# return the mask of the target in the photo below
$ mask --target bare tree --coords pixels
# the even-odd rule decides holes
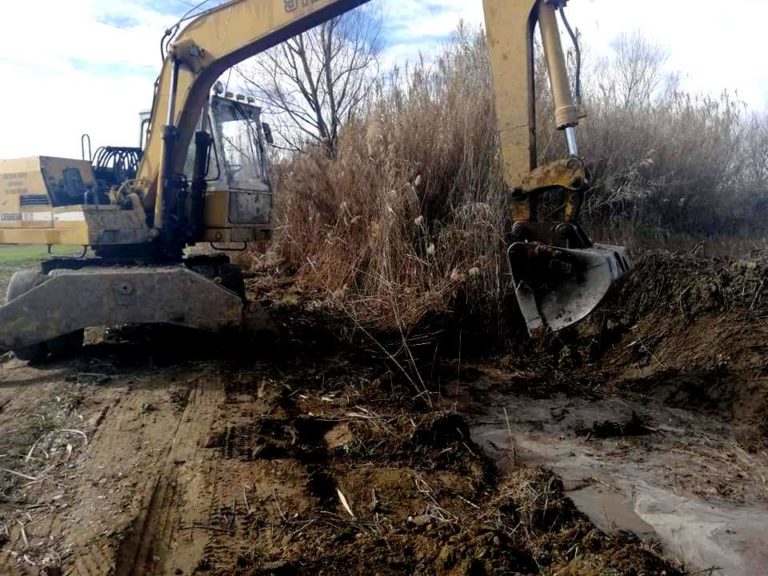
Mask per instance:
[[[661,85],[665,78],[663,70],[668,58],[667,52],[660,46],[646,39],[640,32],[637,31],[630,35],[622,34],[614,44],[615,56],[614,66],[618,101],[626,108],[648,105]]]
[[[296,151],[301,150],[307,142],[321,145],[330,156],[335,156],[340,126],[354,114],[369,93],[376,75],[377,59],[381,46],[382,17],[379,7],[375,4],[330,20],[302,34],[288,40],[239,68],[239,73],[246,83],[249,91],[268,112],[285,148]]]
[[[742,172],[745,180],[744,184],[753,190],[768,193],[768,116],[761,114],[753,113],[748,120],[748,125],[741,139],[743,150],[743,163]]]

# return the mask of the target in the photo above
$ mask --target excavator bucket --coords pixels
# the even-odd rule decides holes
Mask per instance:
[[[516,242],[509,247],[508,254],[516,296],[529,333],[533,337],[560,330],[577,322],[589,315],[602,301],[614,283],[631,269],[631,263],[627,249],[619,246],[595,244],[586,249],[566,249],[533,242]]]

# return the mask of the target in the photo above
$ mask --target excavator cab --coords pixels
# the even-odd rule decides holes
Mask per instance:
[[[262,191],[269,187],[269,168],[266,145],[271,144],[271,131],[268,125],[261,122],[261,109],[253,103],[253,99],[217,91],[210,98],[197,127],[198,131],[206,131],[211,137],[211,147],[207,177],[208,191],[239,190]],[[190,143],[187,153],[184,172],[188,179],[192,177],[197,142],[193,139]]]
[[[209,175],[207,192],[209,201],[216,194],[223,193],[228,196],[227,218],[233,224],[269,226],[272,212],[272,196],[269,177],[265,130],[260,118],[261,109],[241,96],[234,99],[213,94],[210,104],[210,117],[214,151],[212,162],[216,162],[215,175]]]
[[[268,167],[260,122],[260,109],[251,103],[214,96],[211,102],[211,116],[217,150],[216,156],[224,166],[220,179],[232,189],[256,189],[268,184]]]
[[[200,193],[204,199],[201,204],[204,209],[199,227],[191,226],[193,236],[188,242],[241,243],[268,239],[272,228],[273,195],[270,182],[267,147],[272,141],[270,126],[261,121],[261,108],[256,106],[252,98],[227,92],[217,82],[198,122],[196,132],[187,149],[183,172],[184,179],[189,182],[193,194]],[[146,128],[142,128],[142,147],[145,141]]]

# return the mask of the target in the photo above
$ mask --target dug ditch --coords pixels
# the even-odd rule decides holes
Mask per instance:
[[[566,495],[599,528],[609,533],[631,531],[647,541],[660,541],[666,554],[682,559],[688,568],[729,576],[749,576],[768,573],[768,465],[765,452],[749,453],[742,448],[731,425],[718,419],[671,408],[619,398],[598,401],[559,397],[544,400],[525,397],[501,396],[493,400],[497,407],[478,417],[472,431],[473,439],[505,469],[520,466],[546,466],[562,478]],[[632,427],[633,415],[642,414],[647,423],[644,433]],[[616,437],[598,437],[605,428],[615,432]],[[629,435],[623,435],[622,424],[607,427],[605,423],[626,423]]]

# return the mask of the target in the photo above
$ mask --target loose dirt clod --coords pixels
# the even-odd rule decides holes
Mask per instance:
[[[655,431],[648,426],[646,421],[633,412],[631,417],[624,422],[616,422],[611,420],[597,421],[593,422],[592,427],[579,426],[576,430],[577,435],[599,438],[608,438],[646,435]]]

